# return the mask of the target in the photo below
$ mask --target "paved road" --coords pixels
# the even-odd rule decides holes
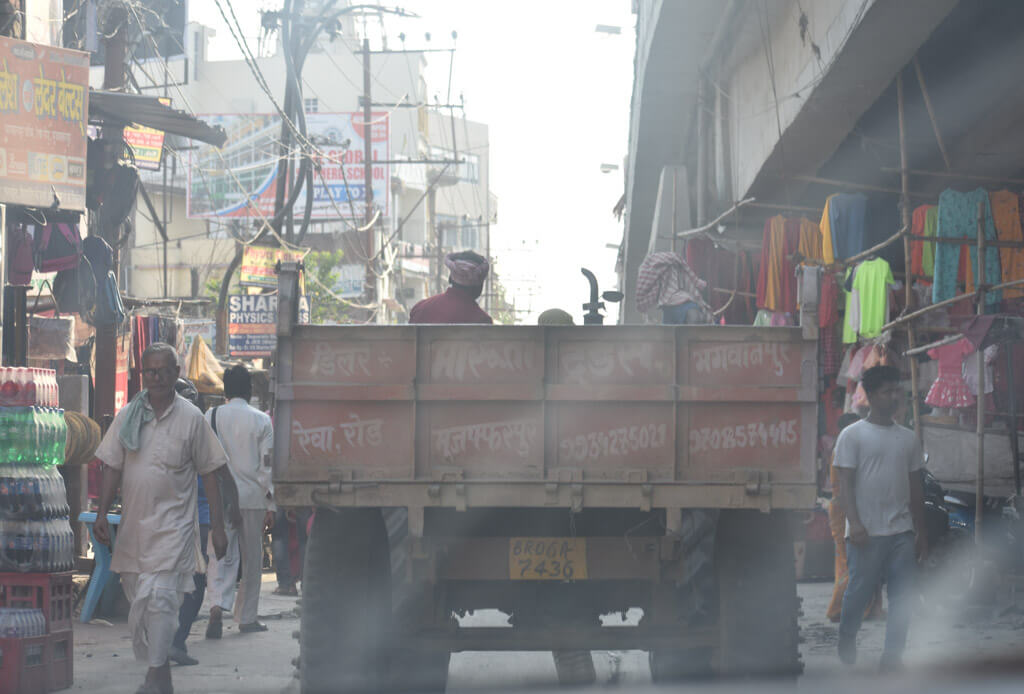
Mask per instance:
[[[240,635],[230,623],[221,642],[203,641],[204,621],[194,625],[190,649],[202,661],[200,666],[172,670],[178,694],[232,692],[281,692],[291,685],[292,660],[298,653],[297,643],[290,634],[299,627],[294,598],[272,597],[273,577],[266,575],[260,610],[271,630],[262,634]],[[911,675],[929,674],[955,660],[974,660],[1024,652],[1024,616],[1016,610],[996,619],[971,624],[938,608],[917,614],[907,659]],[[799,591],[804,600],[802,655],[807,667],[799,687],[803,691],[819,691],[826,685],[832,690],[837,681],[850,681],[850,675],[872,676],[884,637],[883,623],[867,623],[861,639],[861,663],[851,673],[840,667],[834,655],[835,627],[823,618],[830,591],[829,584],[802,584]],[[143,668],[133,660],[125,623],[75,625],[75,693],[133,692],[141,680]],[[549,653],[466,653],[453,656],[448,691],[465,692],[493,688],[525,688],[546,690],[558,684]],[[599,684],[617,683],[633,689],[651,682],[644,652],[594,652]],[[500,625],[504,618],[497,612],[485,611],[470,617],[475,625]],[[873,694],[886,689],[872,684]]]

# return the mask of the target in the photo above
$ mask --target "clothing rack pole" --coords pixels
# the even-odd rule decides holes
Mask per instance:
[[[951,179],[959,181],[975,181],[981,183],[990,183],[1000,185],[1024,185],[1024,179],[987,176],[955,172],[953,171],[939,171],[916,169],[911,169],[910,174],[917,176]],[[899,171],[894,167],[880,167],[880,170],[885,173],[895,173]]]
[[[908,278],[912,275],[912,260],[909,233],[903,233],[911,228],[911,215],[909,191],[909,179],[905,131],[903,75],[901,71],[896,77],[899,145],[900,152],[901,198],[902,233],[905,259],[905,271]],[[923,434],[920,418],[918,363],[916,359],[910,359],[911,401],[914,433],[919,442],[923,443]],[[911,321],[907,326],[908,349],[913,350],[916,343],[916,335],[914,325]],[[912,283],[909,279],[904,282],[905,290],[905,306],[911,306],[913,294]]]
[[[979,347],[977,353],[977,381],[978,385],[977,404],[977,463],[975,525],[975,545],[981,547],[983,521],[985,465],[984,461],[985,389],[985,365],[984,350]],[[986,295],[985,283],[986,279],[986,268],[985,207],[985,203],[979,203],[977,215],[977,263],[975,267],[975,280],[977,287],[977,316],[983,316],[985,311]]]
[[[1015,491],[1016,496],[1020,498],[1021,490],[1021,478],[1019,442],[1017,424],[1016,384],[1014,376],[1013,351],[1011,343],[1005,351],[1007,378],[1009,384],[1008,393],[1010,447],[1013,460]]]
[[[905,232],[910,227],[904,227],[887,239],[849,258],[837,262],[836,265],[843,266],[850,266],[871,255],[877,253],[905,236]],[[789,258],[795,262],[811,265],[825,266],[825,262],[815,259],[805,258],[798,254],[794,254]]]
[[[928,237],[918,236],[910,234],[908,238],[911,243],[932,243],[957,244],[962,245],[968,240],[965,238],[950,238]],[[1024,247],[1024,242],[1020,241],[1008,241],[995,239],[997,240],[986,240],[987,247],[1020,249]]]
[[[802,175],[796,175],[792,177],[796,180],[808,183],[815,183],[845,189],[894,194],[902,194],[900,189],[864,184],[847,181],[816,176]],[[910,196],[916,198],[931,200],[936,196],[922,193],[910,192]]]
[[[883,326],[881,330],[889,330],[937,309],[968,299],[976,298],[977,294],[973,293],[971,294],[962,294],[940,301],[918,310],[905,315],[894,320]],[[1015,286],[1024,285],[1024,278],[1020,279],[1001,283],[987,288],[987,291],[997,291]]]

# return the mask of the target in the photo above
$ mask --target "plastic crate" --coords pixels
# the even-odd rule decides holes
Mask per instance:
[[[45,636],[19,639],[13,638],[0,638],[0,694],[43,694],[69,688],[73,681],[73,638],[71,630]]]
[[[36,609],[42,610],[46,618],[47,635],[71,630],[73,613],[73,584],[71,571],[61,573],[0,573],[0,607]]]

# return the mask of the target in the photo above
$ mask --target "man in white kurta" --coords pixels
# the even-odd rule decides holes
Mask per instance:
[[[104,464],[104,484],[95,532],[100,542],[110,539],[105,517],[116,489],[120,485],[123,507],[110,570],[118,573],[131,606],[129,621],[136,659],[147,662],[150,668],[140,692],[160,694],[171,691],[168,654],[177,625],[177,616],[184,594],[193,588],[193,573],[203,568],[199,547],[196,475],[202,475],[211,507],[211,537],[217,536],[215,545],[221,556],[226,543],[216,480],[212,473],[227,462],[226,454],[199,409],[172,391],[179,369],[173,348],[154,346],[143,355],[143,380],[147,390],[117,415],[95,454]]]

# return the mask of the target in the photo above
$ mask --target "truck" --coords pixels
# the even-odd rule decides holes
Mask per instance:
[[[648,650],[653,680],[667,682],[707,676],[796,676],[800,670],[792,525],[796,516],[815,505],[818,381],[817,274],[804,272],[799,327],[616,325],[601,326],[299,325],[296,321],[300,266],[286,263],[279,268],[279,312],[273,382],[277,436],[273,459],[275,498],[280,508],[316,508],[303,568],[299,668],[301,691],[444,691],[451,653],[467,651],[553,651],[563,682],[586,669],[590,650]],[[493,608],[508,616],[505,624],[480,626],[466,615]]]

